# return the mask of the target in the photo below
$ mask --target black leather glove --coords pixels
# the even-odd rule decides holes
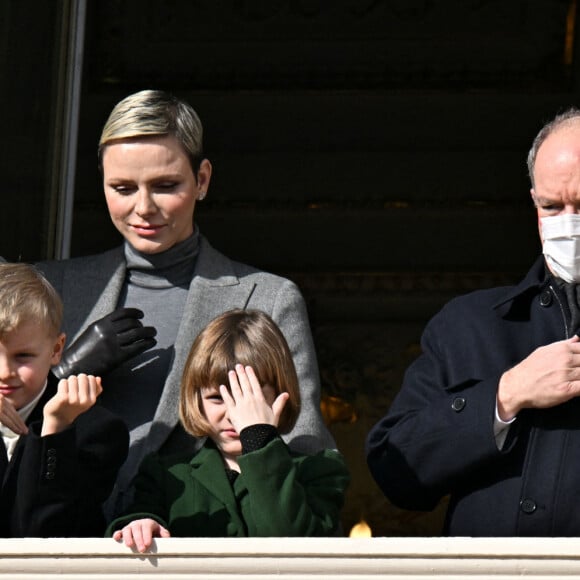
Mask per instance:
[[[51,369],[58,378],[62,378],[81,373],[102,376],[122,363],[147,350],[156,344],[155,336],[157,330],[153,327],[144,327],[139,319],[143,317],[143,311],[133,308],[121,308],[91,324],[64,352],[60,363]]]

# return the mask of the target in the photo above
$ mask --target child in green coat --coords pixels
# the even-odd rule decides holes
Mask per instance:
[[[221,536],[226,537],[273,536],[318,536],[333,535],[337,528],[349,475],[342,456],[336,450],[326,450],[311,456],[292,453],[279,435],[290,431],[296,420],[300,406],[298,381],[291,354],[284,336],[269,316],[257,310],[231,310],[213,320],[198,336],[191,348],[182,379],[180,401],[180,417],[185,429],[194,436],[208,438],[196,456],[149,456],[143,463],[135,482],[135,499],[128,513],[110,524],[108,534],[143,553],[147,550],[155,537]]]

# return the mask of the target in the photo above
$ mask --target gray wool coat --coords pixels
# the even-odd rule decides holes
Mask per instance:
[[[318,366],[304,301],[296,285],[288,280],[231,260],[214,249],[204,237],[200,235],[200,248],[183,315],[176,338],[174,355],[156,411],[152,427],[146,438],[132,443],[127,461],[120,472],[112,504],[114,513],[130,500],[127,490],[143,458],[151,452],[160,451],[169,453],[191,445],[192,453],[197,444],[178,427],[178,406],[180,382],[184,365],[192,343],[201,330],[215,317],[228,310],[239,308],[259,309],[269,314],[279,326],[289,344],[298,373],[302,402],[301,411],[295,427],[284,438],[292,449],[301,453],[313,453],[325,448],[335,448],[335,443],[323,422],[320,410],[320,387]],[[101,254],[60,261],[43,262],[37,265],[60,294],[64,303],[64,328],[69,344],[90,324],[116,309],[125,278],[126,268],[123,245]]]

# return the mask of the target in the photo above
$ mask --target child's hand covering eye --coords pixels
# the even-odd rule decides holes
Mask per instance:
[[[257,424],[268,424],[277,427],[284,407],[289,398],[289,393],[282,393],[276,397],[274,389],[268,385],[261,386],[252,368],[248,366],[236,365],[235,371],[229,371],[228,376],[231,392],[224,385],[220,385],[220,392],[227,409],[229,420],[239,434],[246,427]]]

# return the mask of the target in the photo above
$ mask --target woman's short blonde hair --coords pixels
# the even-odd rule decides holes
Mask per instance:
[[[100,169],[102,172],[102,158],[105,147],[109,144],[118,140],[167,135],[175,137],[184,150],[188,157],[195,175],[203,158],[203,129],[201,121],[194,109],[187,103],[166,92],[158,90],[144,90],[128,96],[119,102],[112,110],[103,128],[99,142],[98,156]]]
[[[33,322],[39,326],[39,331],[43,330],[52,336],[57,336],[60,332],[63,314],[63,307],[61,299],[54,288],[34,266],[22,263],[0,263],[0,339],[26,322]]]
[[[252,367],[261,385],[269,385],[274,389],[276,396],[286,391],[290,396],[282,413],[278,427],[280,433],[288,433],[295,424],[300,408],[300,398],[297,374],[287,342],[278,327],[270,317],[261,310],[237,310],[226,311],[207,325],[194,341],[184,368],[181,385],[180,404],[180,419],[186,431],[195,436],[206,436],[210,431],[210,427],[203,413],[202,400],[202,390],[224,384],[229,388],[228,371],[233,370],[236,364],[248,365]]]

